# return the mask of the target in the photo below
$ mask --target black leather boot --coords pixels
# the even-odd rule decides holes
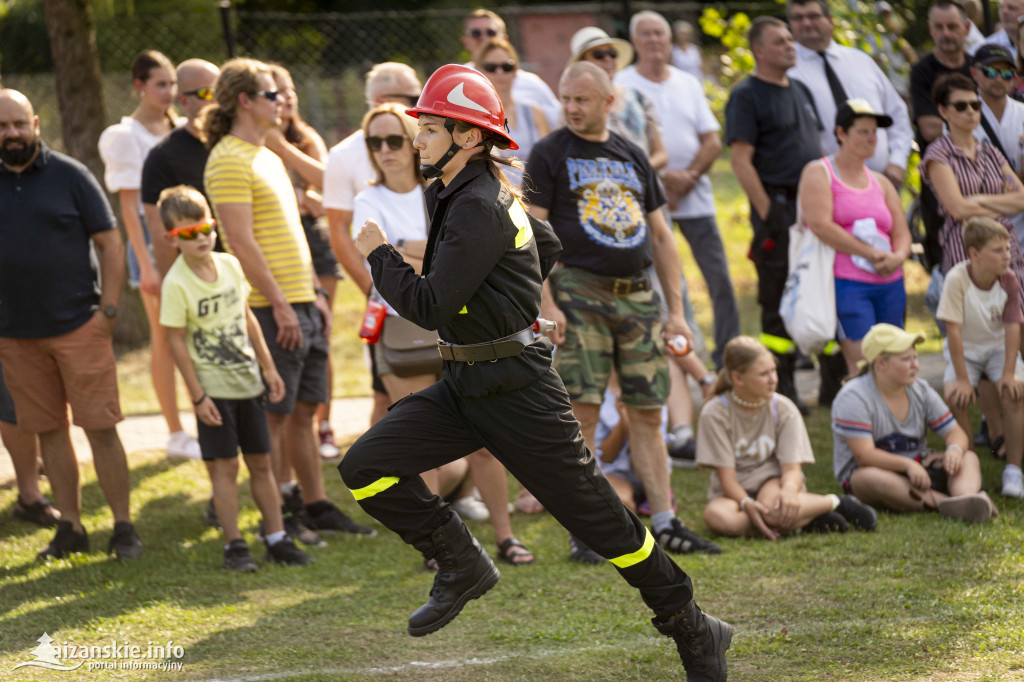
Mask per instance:
[[[426,556],[436,559],[439,568],[435,577],[429,600],[413,613],[408,622],[408,634],[417,637],[427,635],[443,627],[456,617],[469,600],[479,598],[497,583],[500,573],[487,554],[468,530],[457,513],[453,511],[449,520],[431,533],[429,540],[414,545]]]
[[[732,627],[728,624],[704,613],[692,600],[684,609],[663,623],[654,618],[652,622],[658,631],[673,638],[689,682],[724,682],[727,678],[727,666],[724,654],[731,644]]]

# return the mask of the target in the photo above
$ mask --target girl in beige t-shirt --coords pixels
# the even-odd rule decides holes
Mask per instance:
[[[800,529],[813,532],[846,532],[850,526],[872,531],[878,521],[875,511],[852,496],[822,495],[806,492],[802,464],[814,462],[808,435],[799,410],[789,399],[775,392],[778,382],[774,356],[759,342],[747,335],[733,338],[725,347],[722,368],[710,399],[700,412],[697,441],[697,464],[712,469],[708,503],[704,512],[705,522],[712,531],[725,536],[755,535],[759,532],[771,540]]]

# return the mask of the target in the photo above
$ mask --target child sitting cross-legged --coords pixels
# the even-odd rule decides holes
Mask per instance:
[[[1024,498],[1024,478],[1020,469],[1024,450],[1024,366],[1019,357],[1021,326],[1024,321],[1018,279],[1009,267],[1011,258],[1010,239],[1015,237],[1000,223],[990,218],[978,217],[967,220],[963,227],[963,241],[970,260],[955,265],[946,275],[936,317],[945,323],[947,334],[943,347],[946,364],[944,379],[944,397],[960,427],[968,434],[972,433],[967,407],[975,400],[975,391],[982,376],[995,383],[1002,409],[1007,462],[1002,477],[1002,495]]]
[[[877,516],[874,510],[851,495],[819,494],[807,492],[802,466],[815,461],[801,413],[792,401],[776,392],[778,381],[775,358],[763,344],[748,336],[738,336],[728,342],[724,348],[722,369],[710,397],[702,408],[698,425],[696,460],[698,465],[711,469],[711,483],[704,515],[705,522],[712,531],[725,536],[762,535],[773,541],[783,534],[797,532],[845,532],[852,527],[868,531],[875,529]]]
[[[285,395],[285,386],[273,363],[258,324],[247,303],[250,287],[235,256],[214,252],[215,226],[204,196],[192,187],[178,186],[162,191],[158,205],[168,241],[181,252],[163,280],[160,324],[168,335],[172,354],[192,396],[196,410],[199,441],[203,460],[209,462],[214,502],[225,539],[223,568],[240,572],[253,572],[259,570],[238,527],[237,456],[240,447],[249,470],[252,495],[262,514],[265,526],[266,560],[291,566],[313,563],[313,558],[296,547],[284,530],[279,493],[270,462],[271,443],[264,402],[265,379],[271,401],[280,401]]]

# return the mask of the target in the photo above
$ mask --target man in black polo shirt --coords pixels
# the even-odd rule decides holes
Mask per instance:
[[[84,429],[91,445],[97,477],[116,521],[108,549],[122,559],[141,557],[142,547],[129,517],[130,480],[126,457],[115,426],[122,418],[111,338],[124,276],[125,252],[113,213],[98,182],[82,164],[45,146],[39,138],[39,122],[28,99],[18,91],[0,88],[0,355],[6,380],[16,406],[19,430],[38,434],[41,452],[61,519],[54,539],[38,556],[44,560],[90,549],[81,520],[78,464],[70,442],[66,405],[71,404],[75,423]],[[99,290],[90,258],[90,244],[95,247],[99,266]]]
[[[177,102],[188,117],[186,124],[175,129],[150,151],[144,163],[141,184],[141,196],[147,228],[150,234],[154,257],[161,276],[167,273],[178,252],[163,238],[162,222],[156,205],[163,190],[178,185],[189,185],[204,193],[203,175],[209,151],[200,139],[196,122],[201,112],[213,102],[213,88],[219,74],[218,66],[201,59],[188,59],[180,64],[176,71],[178,86]]]
[[[689,531],[675,515],[671,502],[669,461],[661,430],[661,413],[670,385],[663,338],[683,334],[692,345],[692,334],[683,317],[680,264],[674,240],[661,210],[667,201],[644,151],[606,128],[607,115],[614,100],[611,81],[604,70],[586,61],[570,65],[562,75],[559,90],[567,125],[536,144],[528,160],[527,197],[533,217],[549,221],[563,245],[559,266],[544,284],[541,315],[559,323],[551,338],[559,347],[554,364],[565,385],[588,448],[595,450],[594,434],[605,389],[614,368],[629,419],[632,462],[650,503],[655,538],[666,551],[720,553],[720,548]],[[662,328],[659,296],[653,291],[647,271],[652,261],[665,293],[669,316]],[[590,562],[594,559],[576,538],[570,538],[573,559]]]
[[[928,10],[928,28],[934,44],[933,51],[921,59],[912,67],[910,75],[911,93],[911,115],[917,130],[916,138],[922,158],[930,142],[943,134],[944,124],[932,99],[932,91],[937,78],[945,73],[958,72],[970,77],[970,59],[964,50],[970,22],[961,4],[947,0],[938,0]],[[941,260],[941,247],[938,240],[938,232],[944,222],[938,211],[937,200],[927,183],[922,181],[920,199],[921,215],[925,230],[924,248],[927,261],[932,264],[938,264]]]
[[[805,415],[808,409],[798,400],[794,379],[795,347],[779,316],[779,305],[788,273],[788,229],[796,220],[796,192],[801,172],[805,164],[822,156],[819,134],[822,129],[810,92],[802,82],[788,77],[786,72],[797,63],[794,39],[785,23],[773,17],[758,17],[750,27],[748,38],[756,63],[754,72],[733,88],[726,109],[726,143],[732,146],[731,165],[750,202],[753,240],[749,254],[758,272],[758,301],[762,308],[760,341],[778,358],[778,391],[792,400]]]

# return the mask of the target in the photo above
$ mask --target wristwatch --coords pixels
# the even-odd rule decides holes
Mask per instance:
[[[321,295],[328,299],[329,299],[329,295],[327,290],[322,287],[318,287],[314,290],[316,294]]]
[[[708,372],[697,381],[701,386],[705,386],[710,385],[714,383],[716,379],[716,375],[712,372]]]
[[[100,305],[98,304],[91,307],[93,312],[98,310],[102,311],[105,316],[110,319],[114,319],[117,315],[118,310],[117,307],[111,304],[106,304]]]

